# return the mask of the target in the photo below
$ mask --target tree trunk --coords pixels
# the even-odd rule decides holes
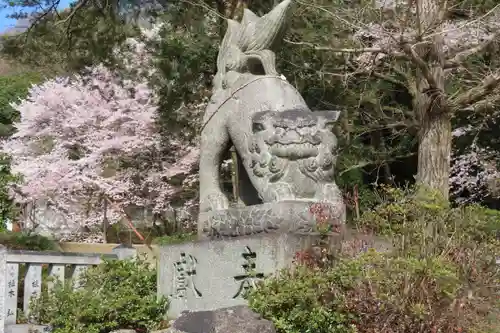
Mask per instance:
[[[451,119],[447,113],[441,113],[433,117],[428,117],[421,122],[421,130],[419,139],[418,158],[417,182],[422,185],[433,190],[439,191],[443,195],[443,199],[448,200],[449,196],[449,185],[450,159],[452,139],[451,130]]]
[[[447,4],[438,0],[417,0],[417,14],[419,18],[418,32],[420,44],[415,48],[419,57],[425,64],[416,59],[417,75],[417,89],[415,101],[415,105],[420,127],[419,136],[417,182],[426,188],[440,192],[446,201],[449,197],[449,185],[450,159],[452,138],[451,131],[451,117],[445,89],[444,62],[444,41],[441,31]],[[423,43],[422,36],[428,29],[434,32],[432,43]]]

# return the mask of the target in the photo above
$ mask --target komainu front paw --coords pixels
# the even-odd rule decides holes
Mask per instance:
[[[315,199],[320,202],[326,202],[334,204],[343,202],[343,199],[342,194],[340,190],[336,184],[318,184],[318,190],[317,190],[315,195]]]
[[[294,200],[296,197],[294,193],[293,186],[287,183],[276,183],[272,184],[269,184],[265,192],[265,196],[266,202],[278,202],[290,200]]]
[[[220,210],[224,210],[229,208],[229,201],[227,197],[227,196],[220,192],[214,192],[210,193],[200,200],[200,212],[204,212]]]

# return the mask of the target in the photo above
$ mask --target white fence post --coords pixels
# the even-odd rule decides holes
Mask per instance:
[[[86,265],[74,265],[72,268],[72,276],[73,288],[74,290],[79,289],[82,287],[82,276],[85,272],[88,266]]]
[[[17,314],[18,289],[19,279],[19,264],[15,263],[11,263],[7,262],[7,270],[5,274],[6,281],[5,312],[6,316],[5,321],[5,325],[16,324]]]
[[[65,279],[65,265],[59,264],[50,264],[49,269],[49,275],[50,281],[48,281],[48,289],[49,291],[53,291],[55,286],[57,285],[58,281],[63,285],[64,285]]]
[[[6,307],[7,285],[7,278],[6,274],[7,266],[7,251],[6,246],[0,245],[0,333],[4,333],[6,321]]]
[[[137,256],[137,249],[131,246],[123,244],[121,244],[112,249],[112,253],[118,256],[118,260],[122,260],[129,259],[134,260]]]
[[[29,315],[30,309],[29,310],[31,300],[40,296],[41,295],[42,279],[42,264],[35,264],[29,263],[26,273],[24,284],[24,312],[25,316],[29,319]]]

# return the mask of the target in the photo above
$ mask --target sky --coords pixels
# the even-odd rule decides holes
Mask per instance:
[[[17,10],[10,8],[6,8],[8,9],[0,9],[0,34],[5,32],[8,30],[15,28],[22,29],[22,28],[27,26],[27,21],[25,20],[20,20],[20,22],[17,22],[17,20],[5,17],[10,14],[11,14]],[[70,3],[74,1],[70,0],[60,0],[60,4],[58,9],[61,10],[69,6]]]

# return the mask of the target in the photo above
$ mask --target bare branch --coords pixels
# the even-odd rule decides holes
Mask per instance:
[[[458,66],[464,62],[467,58],[473,55],[482,53],[491,45],[492,45],[494,41],[500,38],[500,31],[484,42],[480,44],[461,52],[457,53],[454,57],[450,59],[445,62],[445,68],[453,68]]]
[[[398,86],[406,86],[406,83],[397,79],[396,78],[379,72],[373,69],[368,69],[361,71],[357,68],[351,63],[347,61],[347,67],[354,71],[354,75],[362,75],[373,76],[380,79]],[[392,65],[391,68],[392,70]]]
[[[497,88],[500,83],[500,70],[498,70],[492,74],[488,76],[483,80],[482,84],[467,91],[459,95],[454,99],[452,101],[452,105],[454,105],[461,109],[465,108],[479,102],[488,96],[493,90]]]
[[[56,8],[59,4],[59,0],[58,1],[54,1],[50,7],[46,10],[42,10],[43,12],[42,14],[38,15],[36,15],[34,21],[32,21],[30,25],[26,31],[22,34],[19,36],[24,35],[25,37],[25,42],[27,42],[31,32],[37,25],[40,22],[45,18],[53,11],[57,12]]]
[[[315,50],[329,51],[341,53],[363,53],[367,52],[374,53],[382,53],[389,54],[389,53],[380,48],[335,48],[323,46],[318,46],[311,43],[305,42],[298,42],[292,41],[288,39],[284,39],[285,42],[291,44],[296,45],[300,45],[309,47]]]
[[[493,8],[483,15],[480,16],[473,20],[468,21],[463,24],[459,25],[453,29],[449,29],[432,33],[432,34],[427,35],[422,39],[431,39],[435,36],[439,34],[443,34],[455,31],[458,31],[466,27],[474,24],[483,20],[488,16],[492,15],[491,14],[495,13],[496,10],[500,8],[500,4],[498,5],[497,5]]]
[[[81,0],[75,7],[68,16],[64,19],[55,23],[56,26],[62,24],[63,24],[69,21],[71,22],[73,17],[79,9],[80,9],[86,4],[88,0]]]
[[[463,111],[461,112],[468,111],[466,112],[474,111],[472,112],[482,113],[491,112],[497,110],[500,102],[500,92],[497,94],[488,96],[484,99],[480,101],[465,108],[460,109],[457,111]]]
[[[374,70],[373,69],[370,74],[378,78],[391,83],[398,86],[405,86],[407,85],[403,82],[395,78],[381,73]]]
[[[413,62],[422,73],[428,84],[430,89],[440,89],[433,75],[432,74],[430,69],[426,62],[420,57],[409,43],[405,42],[402,47],[406,54],[410,57]]]

